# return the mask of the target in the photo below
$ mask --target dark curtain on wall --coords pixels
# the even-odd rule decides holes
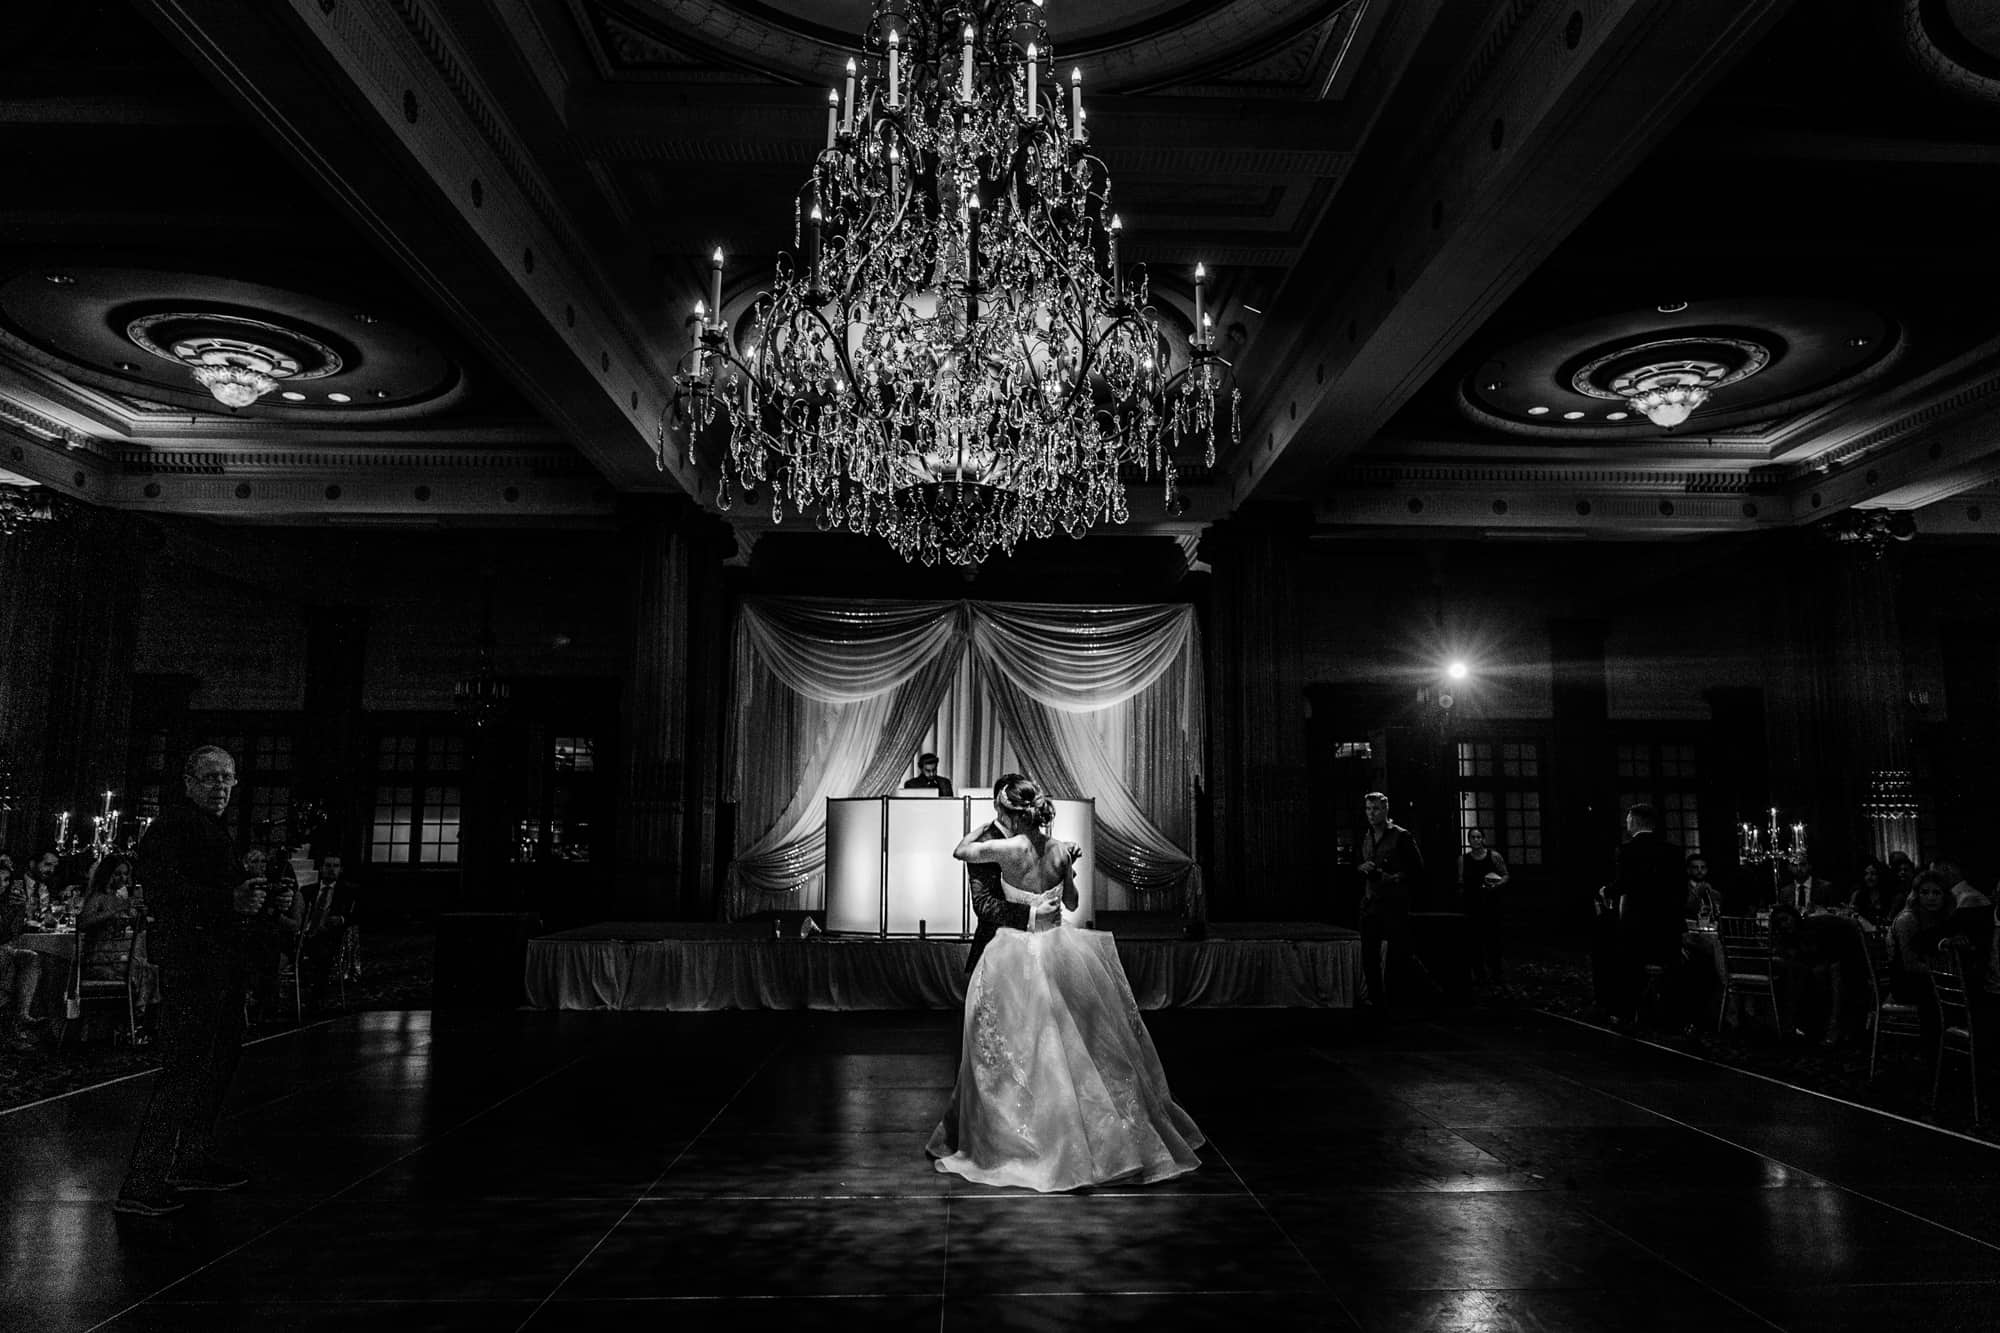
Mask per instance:
[[[136,520],[109,511],[82,508],[0,539],[0,744],[0,760],[12,766],[19,808],[7,815],[3,842],[20,860],[54,839],[57,811],[73,812],[72,832],[87,840],[91,816],[101,810],[103,790],[123,788],[144,529]]]

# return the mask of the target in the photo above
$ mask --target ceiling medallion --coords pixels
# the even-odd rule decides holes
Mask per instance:
[[[343,369],[342,357],[323,341],[305,332],[266,321],[218,312],[174,311],[142,316],[127,323],[126,334],[133,343],[152,354],[187,366],[194,378],[222,404],[233,409],[250,406],[284,382],[330,376]]]
[[[1234,434],[1240,400],[1230,363],[1216,353],[1206,271],[1195,266],[1192,332],[1184,344],[1163,331],[1144,265],[1123,265],[1108,173],[1088,144],[1080,69],[1057,77],[1040,0],[877,0],[859,61],[848,61],[843,86],[828,93],[825,145],[795,206],[795,250],[779,254],[773,287],[756,297],[732,334],[722,315],[723,252],[714,253],[710,303],[695,307],[700,330],[677,375],[674,413],[692,463],[697,434],[724,415],[729,429],[717,504],[769,484],[774,522],[790,511],[814,514],[817,526],[882,536],[906,559],[972,566],[1022,540],[1129,518],[1123,472],[1160,476],[1169,510],[1175,502],[1177,448],[1198,444],[1212,468],[1219,431]]]
[[[1772,354],[1765,345],[1740,337],[1716,335],[1686,335],[1638,343],[1596,356],[1577,369],[1570,378],[1570,386],[1578,392],[1596,398],[1620,400],[1663,430],[1682,424],[1709,399],[1714,389],[1749,378],[1770,363]]]

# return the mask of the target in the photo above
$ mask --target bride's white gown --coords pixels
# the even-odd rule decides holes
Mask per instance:
[[[961,1063],[953,1096],[927,1147],[938,1168],[986,1185],[1024,1187],[1045,1192],[1111,1183],[1154,1183],[1195,1169],[1204,1137],[1189,1116],[1172,1101],[1164,1073],[1116,953],[1111,933],[1063,926],[1033,931],[1001,928],[985,950],[968,984]],[[1035,895],[1004,884],[1009,902],[1028,902]]]

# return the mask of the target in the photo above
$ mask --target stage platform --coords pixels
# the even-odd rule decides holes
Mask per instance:
[[[530,1007],[550,1010],[699,1011],[741,1009],[889,1010],[958,1008],[964,1001],[968,940],[779,935],[766,923],[607,922],[529,940],[524,981]],[[1265,1007],[1342,1008],[1354,1006],[1359,985],[1360,945],[1356,932],[1312,922],[1216,923],[1200,942],[1170,937],[1155,924],[1136,918],[1112,933],[1141,1009]]]

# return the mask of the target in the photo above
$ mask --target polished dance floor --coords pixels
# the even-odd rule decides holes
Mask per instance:
[[[367,1015],[263,1042],[247,1051],[225,1141],[260,1178],[247,1192],[196,1198],[182,1215],[147,1221],[109,1211],[146,1077],[0,1115],[0,1329],[725,1329],[1185,1328],[1482,1330],[1989,1329],[2000,1327],[2000,1151],[1681,1058],[1542,1020],[1407,1026],[1367,1034],[1343,1013],[1173,1010],[1147,1016],[1178,1096],[1212,1137],[1202,1171],[1160,1187],[1049,1197],[983,1189],[933,1173],[920,1150],[954,1075],[952,1015],[877,1013]]]

